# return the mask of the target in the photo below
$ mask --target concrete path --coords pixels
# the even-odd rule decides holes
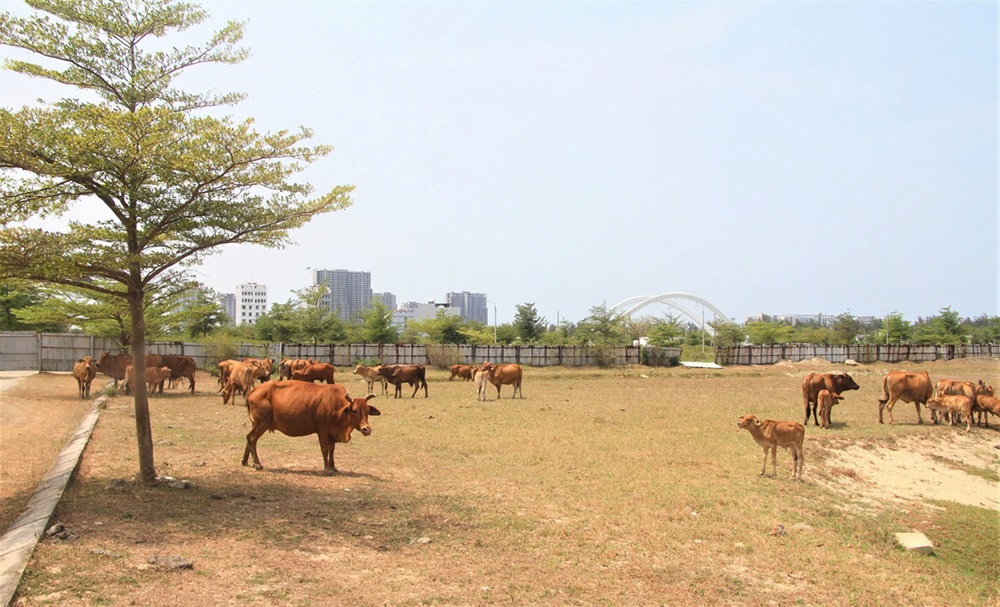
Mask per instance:
[[[84,418],[81,424],[37,487],[24,512],[0,538],[0,605],[5,607],[11,604],[21,577],[37,542],[44,533],[69,480],[79,464],[80,458],[99,417],[101,404],[107,397],[103,395],[95,400],[90,411]]]

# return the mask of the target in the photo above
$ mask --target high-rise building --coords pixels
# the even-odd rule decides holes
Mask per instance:
[[[231,324],[236,323],[236,295],[233,293],[224,293],[219,295],[219,300],[222,307]]]
[[[443,310],[445,314],[459,316],[461,312],[456,308],[444,303],[429,302],[425,303],[411,301],[402,303],[392,316],[392,325],[400,329],[405,328],[407,322],[411,320],[424,320],[435,317],[439,311]]]
[[[237,291],[235,295],[235,320],[237,325],[248,324],[254,324],[259,317],[267,312],[267,286],[256,283],[244,283],[237,286]]]
[[[397,309],[397,298],[392,292],[383,292],[381,293],[373,293],[372,297],[373,301],[381,301],[391,313]]]
[[[466,291],[458,293],[447,293],[446,300],[449,306],[458,308],[463,319],[469,321],[478,321],[488,325],[488,316],[487,295],[479,293],[471,293]]]
[[[372,294],[370,272],[358,272],[341,269],[335,270],[313,270],[313,285],[326,285],[327,291],[321,301],[345,321],[356,322],[359,318],[360,313],[371,306]]]

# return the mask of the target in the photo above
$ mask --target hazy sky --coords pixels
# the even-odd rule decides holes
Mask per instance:
[[[700,295],[737,320],[755,313],[902,314],[908,319],[931,316],[947,305],[964,316],[998,315],[998,15],[996,2],[377,2],[210,0],[211,24],[194,33],[203,38],[227,19],[248,21],[245,43],[252,57],[237,67],[205,67],[181,81],[185,89],[247,92],[249,98],[230,112],[237,117],[254,116],[261,131],[311,126],[315,143],[333,144],[335,151],[303,174],[320,192],[342,183],[356,185],[352,208],[320,217],[292,235],[296,245],[277,251],[243,245],[227,249],[202,265],[200,277],[210,288],[231,293],[239,282],[265,282],[271,302],[284,302],[312,281],[310,268],[370,271],[374,291],[392,291],[400,301],[442,301],[448,291],[482,292],[497,305],[500,323],[512,320],[517,304],[532,302],[546,319],[580,321],[594,305],[677,290]],[[0,79],[0,102],[7,106],[20,102],[5,89],[37,83],[7,74]],[[646,310],[659,317],[669,309],[657,305]]]

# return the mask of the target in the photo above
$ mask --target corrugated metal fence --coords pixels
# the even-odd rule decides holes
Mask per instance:
[[[905,361],[918,362],[974,357],[1000,358],[1000,345],[994,344],[960,345],[876,345],[872,344],[850,345],[787,344],[785,345],[769,345],[722,347],[716,349],[716,363],[722,365],[756,365],[773,364],[783,360],[795,362],[817,358],[823,359],[834,363],[841,363],[848,359],[861,363],[871,363],[879,361],[890,363]]]
[[[340,367],[351,367],[358,361],[380,362],[386,364],[471,364],[486,361],[497,363],[517,363],[530,366],[596,366],[604,364],[625,365],[653,361],[668,361],[670,357],[679,358],[680,348],[648,348],[647,352],[656,350],[657,355],[643,357],[642,348],[635,346],[621,347],[599,350],[570,346],[503,346],[383,344],[234,344],[225,346],[187,342],[147,342],[147,353],[191,356],[201,368],[214,367],[222,358],[262,357],[311,359],[330,363]],[[78,334],[57,334],[26,332],[0,332],[0,370],[71,371],[74,361],[86,355],[97,357],[104,351],[115,353],[123,350],[111,339]]]

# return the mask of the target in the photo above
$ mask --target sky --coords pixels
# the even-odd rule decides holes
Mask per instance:
[[[219,292],[233,292],[239,282],[265,283],[271,303],[283,303],[311,283],[311,269],[369,271],[374,292],[391,291],[399,301],[443,301],[449,291],[485,293],[490,301],[490,322],[511,322],[519,304],[531,303],[548,322],[583,320],[593,307],[668,292],[697,294],[737,321],[758,313],[931,317],[947,306],[964,317],[998,314],[998,5],[994,2],[638,2],[207,0],[210,21],[188,33],[201,41],[228,20],[247,21],[244,42],[252,55],[242,65],[197,67],[179,82],[187,90],[247,93],[247,100],[227,111],[237,118],[253,117],[262,132],[310,126],[314,143],[335,148],[298,177],[322,192],[347,183],[356,187],[351,208],[320,216],[291,234],[294,244],[278,251],[249,245],[230,246],[203,262],[195,277]],[[0,105],[16,107],[45,89],[36,81],[1,73]],[[641,313],[663,317],[673,309],[653,304]],[[0,0],[3,11],[20,3]]]

